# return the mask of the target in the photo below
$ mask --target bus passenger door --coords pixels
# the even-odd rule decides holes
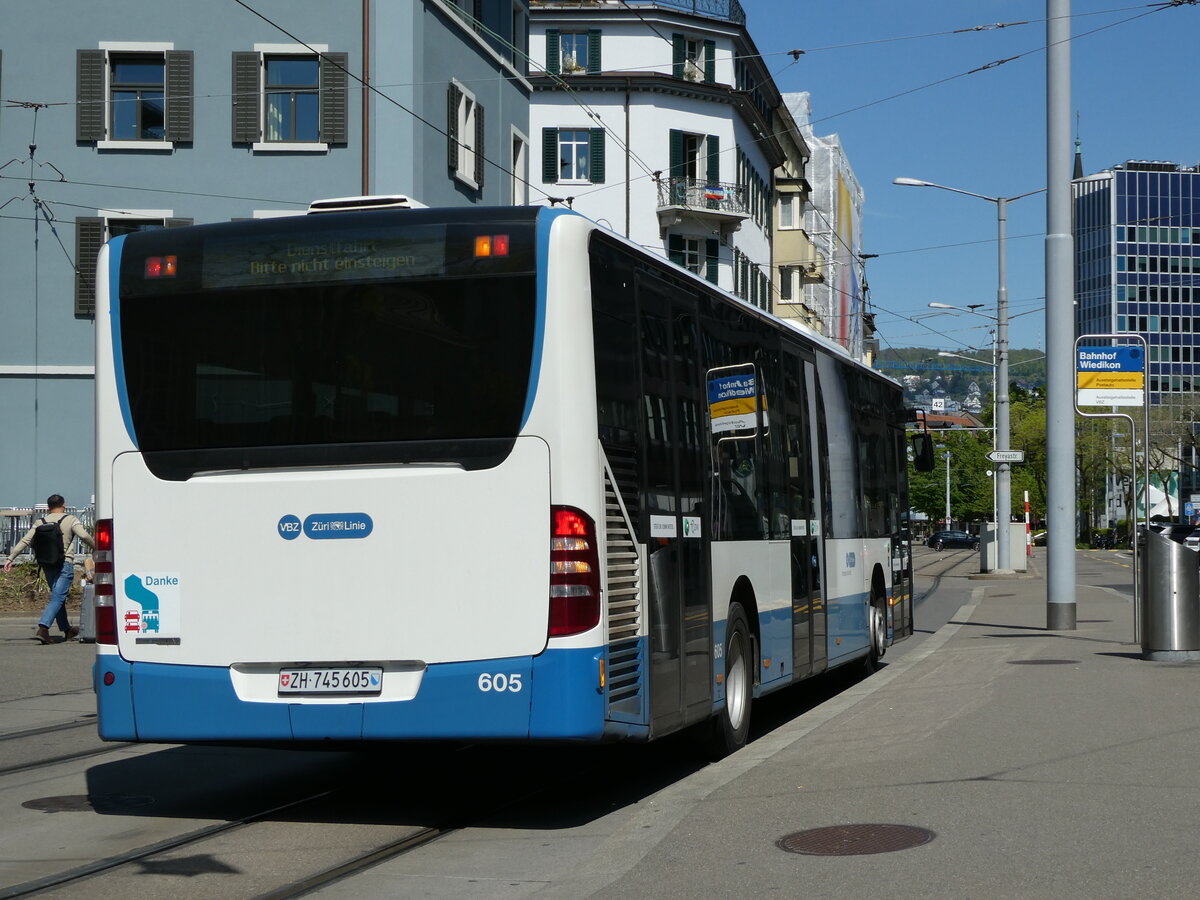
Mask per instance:
[[[783,392],[787,497],[791,538],[791,584],[794,678],[799,679],[815,673],[815,650],[824,648],[824,627],[819,642],[815,638],[819,612],[822,624],[824,612],[818,608],[821,599],[820,578],[820,559],[817,495],[815,489],[808,397],[805,389],[804,364],[798,355],[785,349],[783,357]]]
[[[711,713],[711,613],[708,580],[708,517],[702,509],[705,481],[702,383],[699,375],[695,299],[676,296],[669,285],[644,272],[639,275],[638,296],[644,415],[643,435],[644,463],[643,527],[647,545],[647,577],[651,660],[650,691],[652,734],[663,734]]]
[[[808,595],[811,612],[812,656],[812,674],[819,674],[828,667],[828,634],[826,596],[827,580],[824,568],[824,520],[825,498],[828,492],[828,464],[820,448],[825,444],[821,428],[822,405],[817,394],[817,381],[815,367],[812,361],[803,361],[801,371],[800,392],[805,401],[802,415],[806,425],[801,441],[801,450],[806,450],[806,460],[799,465],[806,473],[807,485],[801,499],[807,514],[809,562],[804,571],[807,576]]]

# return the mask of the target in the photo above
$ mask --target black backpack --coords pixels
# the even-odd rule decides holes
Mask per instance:
[[[31,548],[38,564],[42,566],[50,566],[61,565],[65,558],[61,525],[64,517],[55,522],[48,522],[44,516],[40,524],[35,527],[34,534],[31,541]]]

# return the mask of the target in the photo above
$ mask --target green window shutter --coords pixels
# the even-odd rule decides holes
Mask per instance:
[[[718,284],[718,271],[719,241],[716,239],[706,239],[706,276],[707,280],[714,284]]]
[[[233,52],[232,57],[232,78],[233,86],[232,109],[232,142],[237,143],[256,143],[261,136],[259,107],[260,101],[260,80],[261,58],[259,52]]]
[[[97,257],[104,240],[104,219],[100,217],[76,217],[76,242],[75,317],[95,316],[95,282]]]
[[[558,128],[547,127],[542,129],[543,155],[543,183],[557,183],[559,179],[559,157]]]
[[[548,29],[545,34],[546,40],[546,58],[545,67],[547,72],[551,74],[560,74],[561,68],[561,55],[560,30],[556,29]]]
[[[679,130],[671,129],[669,139],[669,167],[671,177],[677,177],[683,175],[683,168],[684,164],[683,155],[683,132]]]
[[[715,41],[709,40],[703,41],[704,51],[704,82],[710,84],[715,83]]]
[[[673,56],[672,63],[673,67],[672,72],[673,76],[677,78],[683,78],[686,49],[685,37],[681,34],[672,34],[672,44]]]
[[[81,141],[98,141],[106,138],[106,106],[104,92],[105,72],[105,50],[77,50],[77,104],[76,108],[77,130],[76,140]]]
[[[320,61],[319,83],[320,91],[320,141],[329,144],[346,144],[348,140],[348,106],[347,101],[348,75],[348,54],[344,52],[322,54]]]
[[[481,191],[484,185],[485,165],[485,127],[484,108],[476,102],[475,112],[474,180]]]
[[[588,31],[588,58],[587,73],[598,73],[602,71],[601,60],[601,31],[598,29],[592,29]]]
[[[706,137],[705,145],[707,152],[707,179],[710,184],[716,184],[720,183],[720,160],[719,137],[714,135],[710,135]]]
[[[599,184],[605,182],[605,131],[601,128],[592,128],[590,132],[589,146],[590,164],[590,182]]]
[[[194,105],[194,51],[165,51],[165,100],[166,112],[165,135],[166,140],[174,142],[189,143],[193,141]]]
[[[448,86],[448,115],[447,126],[448,148],[448,166],[452,173],[457,171],[459,162],[458,110],[462,92],[452,83]]]
[[[668,256],[671,262],[682,267],[684,264],[684,238],[680,235],[672,234],[668,236]]]

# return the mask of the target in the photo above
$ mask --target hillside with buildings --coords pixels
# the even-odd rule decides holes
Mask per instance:
[[[927,348],[890,348],[880,352],[875,363],[876,367],[905,386],[906,406],[933,411],[980,413],[990,407],[993,387],[993,371],[991,354],[974,362],[969,355],[939,356],[938,351]],[[1014,349],[1009,352],[1010,383],[1033,395],[1044,391],[1046,377],[1044,352],[1036,349]]]

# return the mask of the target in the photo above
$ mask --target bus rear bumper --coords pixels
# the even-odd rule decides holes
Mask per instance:
[[[464,663],[435,664],[427,667],[418,692],[412,699],[386,702],[362,698],[309,698],[263,702],[246,701],[237,697],[229,668],[127,662],[117,655],[98,656],[95,671],[100,736],[104,739],[173,742],[206,741],[260,741],[264,742],[386,740],[541,740],[594,741],[604,738],[604,694],[600,682],[602,649],[549,650],[537,656]]]

